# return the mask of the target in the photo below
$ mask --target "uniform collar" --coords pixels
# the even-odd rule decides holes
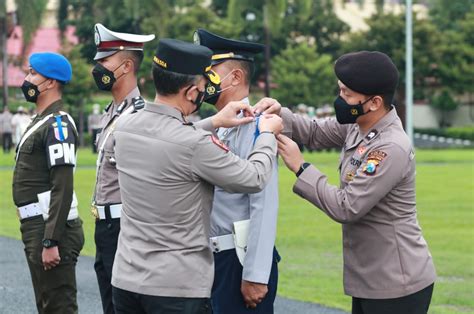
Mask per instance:
[[[398,117],[395,107],[392,106],[391,110],[383,117],[368,131],[364,134],[363,135],[364,141],[367,143],[371,142],[374,138],[375,138],[387,127],[395,121]]]
[[[146,102],[145,106],[143,110],[152,112],[165,115],[170,116],[177,119],[182,122],[185,122],[185,118],[184,120],[182,113],[179,110],[172,106],[161,103],[156,103]]]
[[[36,117],[40,118],[52,113],[60,111],[63,108],[62,99],[59,99],[48,106],[42,113],[37,115]]]
[[[131,105],[133,97],[134,98],[140,96],[140,92],[137,86],[135,88],[131,90],[120,104],[116,104],[115,102],[112,102],[112,108],[114,111],[113,115],[118,115]]]

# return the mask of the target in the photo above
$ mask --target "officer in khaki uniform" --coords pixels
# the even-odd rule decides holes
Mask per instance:
[[[144,101],[140,96],[140,92],[137,86],[137,74],[143,58],[143,44],[154,39],[155,35],[141,35],[113,32],[101,24],[95,24],[95,42],[98,49],[94,59],[97,63],[92,72],[96,85],[100,90],[111,91],[113,99],[102,116],[100,122],[101,131],[98,135],[96,144],[98,153],[97,162],[96,183],[92,203],[92,211],[96,219],[95,230],[96,256],[94,267],[96,272],[101,298],[104,313],[114,313],[112,301],[112,288],[111,284],[112,270],[120,227],[120,219],[122,206],[114,150],[115,141],[112,133],[119,117],[125,116],[144,107]]]
[[[279,255],[274,247],[276,234],[278,207],[278,166],[275,162],[272,177],[264,190],[258,193],[230,193],[219,187],[215,189],[211,218],[210,241],[215,263],[215,274],[211,300],[214,314],[262,313],[269,314],[274,313],[273,305],[277,291]],[[194,41],[213,50],[212,68],[221,78],[220,88],[206,102],[214,104],[219,112],[231,101],[241,101],[249,104],[250,85],[253,72],[255,55],[264,51],[265,45],[228,39],[198,28],[194,36]],[[257,121],[232,128],[219,128],[217,133],[220,140],[228,146],[230,150],[241,158],[246,159],[252,151],[257,129]],[[245,252],[240,253],[234,234],[240,225],[248,225],[248,232],[242,232],[248,237]]]
[[[21,224],[22,239],[25,246],[25,252],[32,279],[38,313],[77,313],[75,268],[78,256],[84,244],[84,238],[81,219],[78,217],[77,202],[73,192],[73,174],[76,163],[76,151],[78,143],[78,135],[73,119],[66,113],[62,111],[62,86],[71,80],[72,70],[69,61],[61,55],[47,52],[33,54],[29,59],[30,69],[21,88],[27,101],[35,103],[38,113],[27,128],[17,147],[15,168],[13,178],[13,197]]]
[[[287,109],[280,110],[285,126],[286,135],[311,148],[342,147],[340,162],[340,188],[327,183],[327,177],[314,166],[304,162],[295,142],[284,136],[279,137],[279,152],[290,170],[294,171],[298,178],[293,188],[294,192],[314,204],[334,220],[342,224],[344,260],[344,285],[346,294],[353,297],[352,314],[398,314],[403,313],[424,314],[428,311],[436,275],[432,258],[417,219],[415,192],[415,156],[413,148],[391,103],[399,78],[398,70],[389,57],[381,52],[360,51],[343,55],[335,62],[335,72],[339,82],[340,93],[334,103],[336,119],[310,120],[293,114]],[[261,111],[270,105],[268,112],[279,111],[279,105],[268,100],[266,104],[258,105],[257,111]]]
[[[219,84],[219,76],[210,70],[212,51],[205,47],[171,39],[161,39],[154,57],[153,74],[157,94],[154,103],[147,103],[143,110],[120,119],[115,132],[117,165],[121,187],[123,207],[121,222],[121,229],[112,277],[114,305],[117,313],[211,313],[209,300],[214,274],[213,256],[209,244],[210,213],[215,184],[230,192],[250,193],[261,191],[270,178],[273,166],[276,161],[276,140],[273,132],[278,133],[282,129],[281,119],[273,114],[260,122],[260,135],[256,140],[255,146],[247,161],[240,159],[208,131],[201,129],[186,121],[184,117],[197,110],[206,97],[206,84]],[[241,110],[250,111],[250,106],[243,103],[233,103],[210,119],[201,121],[201,127],[208,129],[230,126],[252,121],[252,117],[238,119],[235,114]]]

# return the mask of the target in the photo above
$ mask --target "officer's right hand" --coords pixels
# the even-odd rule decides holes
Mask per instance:
[[[253,110],[254,114],[257,115],[261,113],[270,114],[275,114],[280,115],[281,107],[282,107],[280,103],[275,99],[267,97],[264,97],[254,105]]]
[[[225,107],[211,118],[212,123],[214,128],[224,127],[227,128],[234,127],[240,125],[249,123],[254,121],[254,115],[252,111],[252,107],[248,104],[241,102],[233,101],[228,103]],[[238,118],[237,115],[241,112],[245,113],[243,118]]]
[[[283,129],[283,123],[282,119],[278,116],[274,114],[266,114],[261,116],[260,115],[259,126],[259,131],[262,132],[272,132],[276,135],[278,135]]]
[[[53,268],[59,264],[61,259],[59,253],[58,246],[53,246],[55,247],[47,248],[43,248],[42,255],[42,262],[45,270],[49,270]]]
[[[245,303],[248,308],[256,308],[257,304],[261,303],[265,297],[268,291],[268,287],[266,284],[251,282],[242,279],[241,288],[241,292]]]

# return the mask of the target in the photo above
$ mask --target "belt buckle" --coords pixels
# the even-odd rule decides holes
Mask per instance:
[[[91,206],[91,213],[94,218],[98,219],[100,218],[99,215],[98,209],[96,205],[94,204],[96,203],[92,203]]]

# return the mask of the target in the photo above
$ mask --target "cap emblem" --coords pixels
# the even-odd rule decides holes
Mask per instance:
[[[101,41],[99,32],[96,29],[94,39],[96,47],[97,45],[98,47]]]

